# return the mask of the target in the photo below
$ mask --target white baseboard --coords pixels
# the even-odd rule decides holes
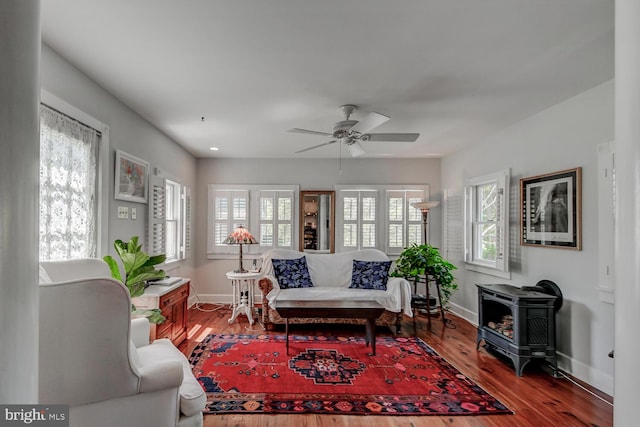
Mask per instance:
[[[558,363],[558,367],[572,376],[609,395],[609,396],[613,396],[614,390],[614,379],[612,375],[607,374],[581,362],[569,357],[563,353],[557,352]]]
[[[199,302],[201,303],[224,304],[231,304],[233,300],[232,294],[201,294],[193,295],[193,294],[189,296],[189,305],[190,307]]]
[[[448,310],[460,317],[466,320],[473,325],[477,327],[478,325],[478,317],[477,313],[475,313],[459,305],[453,303],[449,303]]]

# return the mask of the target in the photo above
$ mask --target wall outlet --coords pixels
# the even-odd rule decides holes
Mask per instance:
[[[134,206],[131,210],[131,218],[132,220],[136,220],[137,216],[137,210]]]
[[[128,207],[118,206],[118,210],[117,215],[118,219],[128,219]]]

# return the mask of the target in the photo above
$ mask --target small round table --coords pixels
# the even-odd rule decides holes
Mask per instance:
[[[228,322],[229,324],[233,323],[239,314],[245,314],[249,321],[250,325],[252,325],[254,321],[253,315],[254,303],[254,295],[255,279],[263,275],[259,272],[252,272],[238,273],[231,271],[226,273],[226,277],[231,280],[233,291],[232,315]]]

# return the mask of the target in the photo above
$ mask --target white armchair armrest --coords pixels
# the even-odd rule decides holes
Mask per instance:
[[[181,386],[184,379],[182,363],[177,359],[176,361],[163,361],[155,363],[149,363],[138,368],[140,373],[139,393],[143,393],[170,388],[177,388]]]
[[[135,318],[131,320],[130,338],[136,348],[148,345],[150,344],[150,324],[148,318]]]

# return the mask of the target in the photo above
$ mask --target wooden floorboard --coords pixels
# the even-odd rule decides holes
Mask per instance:
[[[554,378],[545,366],[530,364],[526,366],[522,377],[517,377],[511,363],[488,352],[484,349],[476,350],[476,328],[466,321],[451,314],[447,314],[448,322],[446,326],[437,318],[432,319],[430,331],[425,316],[418,319],[417,336],[426,342],[450,363],[512,410],[516,415],[459,416],[378,416],[295,414],[278,415],[242,414],[218,415],[205,415],[204,426],[281,427],[412,427],[423,426],[490,427],[595,426],[604,427],[613,425],[613,407],[564,378]],[[189,337],[179,348],[188,356],[199,340],[208,334],[284,334],[283,328],[265,332],[257,322],[250,326],[245,316],[241,316],[231,325],[227,321],[231,314],[229,308],[206,304],[201,306],[205,312],[192,307],[189,311]],[[365,326],[310,325],[296,325],[294,333],[303,334],[365,336]],[[402,336],[413,336],[413,323],[408,318],[402,325]],[[392,332],[386,328],[378,328],[377,336],[393,336]],[[611,397],[592,389],[610,403]]]

